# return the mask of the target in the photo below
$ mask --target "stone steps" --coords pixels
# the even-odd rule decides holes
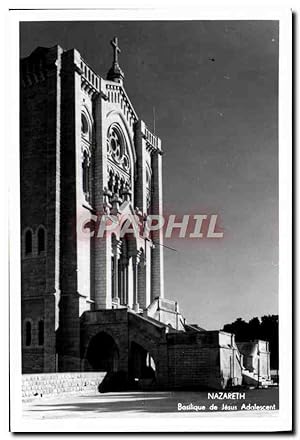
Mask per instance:
[[[273,383],[271,379],[264,378],[262,377],[258,378],[258,375],[255,373],[248,371],[250,370],[244,369],[242,371],[243,378],[243,382],[245,385],[252,386],[256,386],[267,387]]]

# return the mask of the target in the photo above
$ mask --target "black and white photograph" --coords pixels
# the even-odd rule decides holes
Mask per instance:
[[[15,168],[19,175],[12,181],[11,199],[18,212],[13,221],[20,233],[13,237],[10,271],[10,307],[20,311],[10,316],[12,431],[118,432],[285,431],[291,429],[291,286],[289,277],[291,229],[288,223],[283,234],[281,215],[291,215],[291,89],[291,14],[225,14],[207,15],[198,10],[186,17],[157,11],[134,15],[120,11],[67,11],[14,12],[12,64],[18,88],[15,105]],[[112,418],[125,421],[123,427],[111,423]]]

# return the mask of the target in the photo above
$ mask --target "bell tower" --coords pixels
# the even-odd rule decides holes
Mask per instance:
[[[160,233],[153,237],[145,237],[140,234],[122,234],[122,218],[132,219],[132,223],[136,222],[136,216],[145,220],[149,214],[162,214],[161,147],[160,139],[149,131],[144,123],[137,115],[124,88],[124,74],[119,64],[119,54],[121,50],[115,36],[111,43],[113,50],[113,61],[106,80],[100,79],[101,93],[96,105],[96,147],[94,189],[95,199],[95,210],[108,217],[118,218],[120,228],[102,238],[94,238],[94,286],[95,308],[117,308],[128,307],[140,313],[157,296],[163,297],[163,272],[162,237]],[[138,224],[130,224],[133,229],[138,230]]]

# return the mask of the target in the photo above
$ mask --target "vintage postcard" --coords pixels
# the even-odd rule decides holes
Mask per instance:
[[[10,171],[10,210],[11,248],[10,252],[11,368],[11,430],[17,432],[128,432],[289,431],[292,427],[291,214],[291,76],[291,35],[292,15],[288,9],[274,13],[267,11],[219,12],[171,10],[53,10],[10,10],[10,61],[12,105],[10,110],[15,129],[12,133]]]

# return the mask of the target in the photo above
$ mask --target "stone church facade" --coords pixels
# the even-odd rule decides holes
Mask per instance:
[[[111,374],[121,372],[130,380],[138,382],[141,387],[149,385],[167,389],[206,387],[218,389],[243,384],[265,384],[270,380],[270,356],[267,342],[263,341],[237,345],[233,335],[220,331],[205,331],[198,326],[188,324],[180,312],[178,303],[165,298],[163,276],[163,238],[160,230],[145,236],[138,231],[130,236],[116,232],[98,237],[95,229],[96,219],[101,217],[122,219],[124,215],[145,219],[150,215],[162,215],[162,142],[137,115],[124,88],[124,74],[120,67],[118,41],[113,39],[113,62],[105,80],[94,72],[76,49],[64,51],[61,47],[38,48],[28,57],[21,60],[20,111],[21,228],[22,296],[22,373],[48,373],[70,371],[105,371]],[[83,220],[90,228],[88,235],[83,227]]]

